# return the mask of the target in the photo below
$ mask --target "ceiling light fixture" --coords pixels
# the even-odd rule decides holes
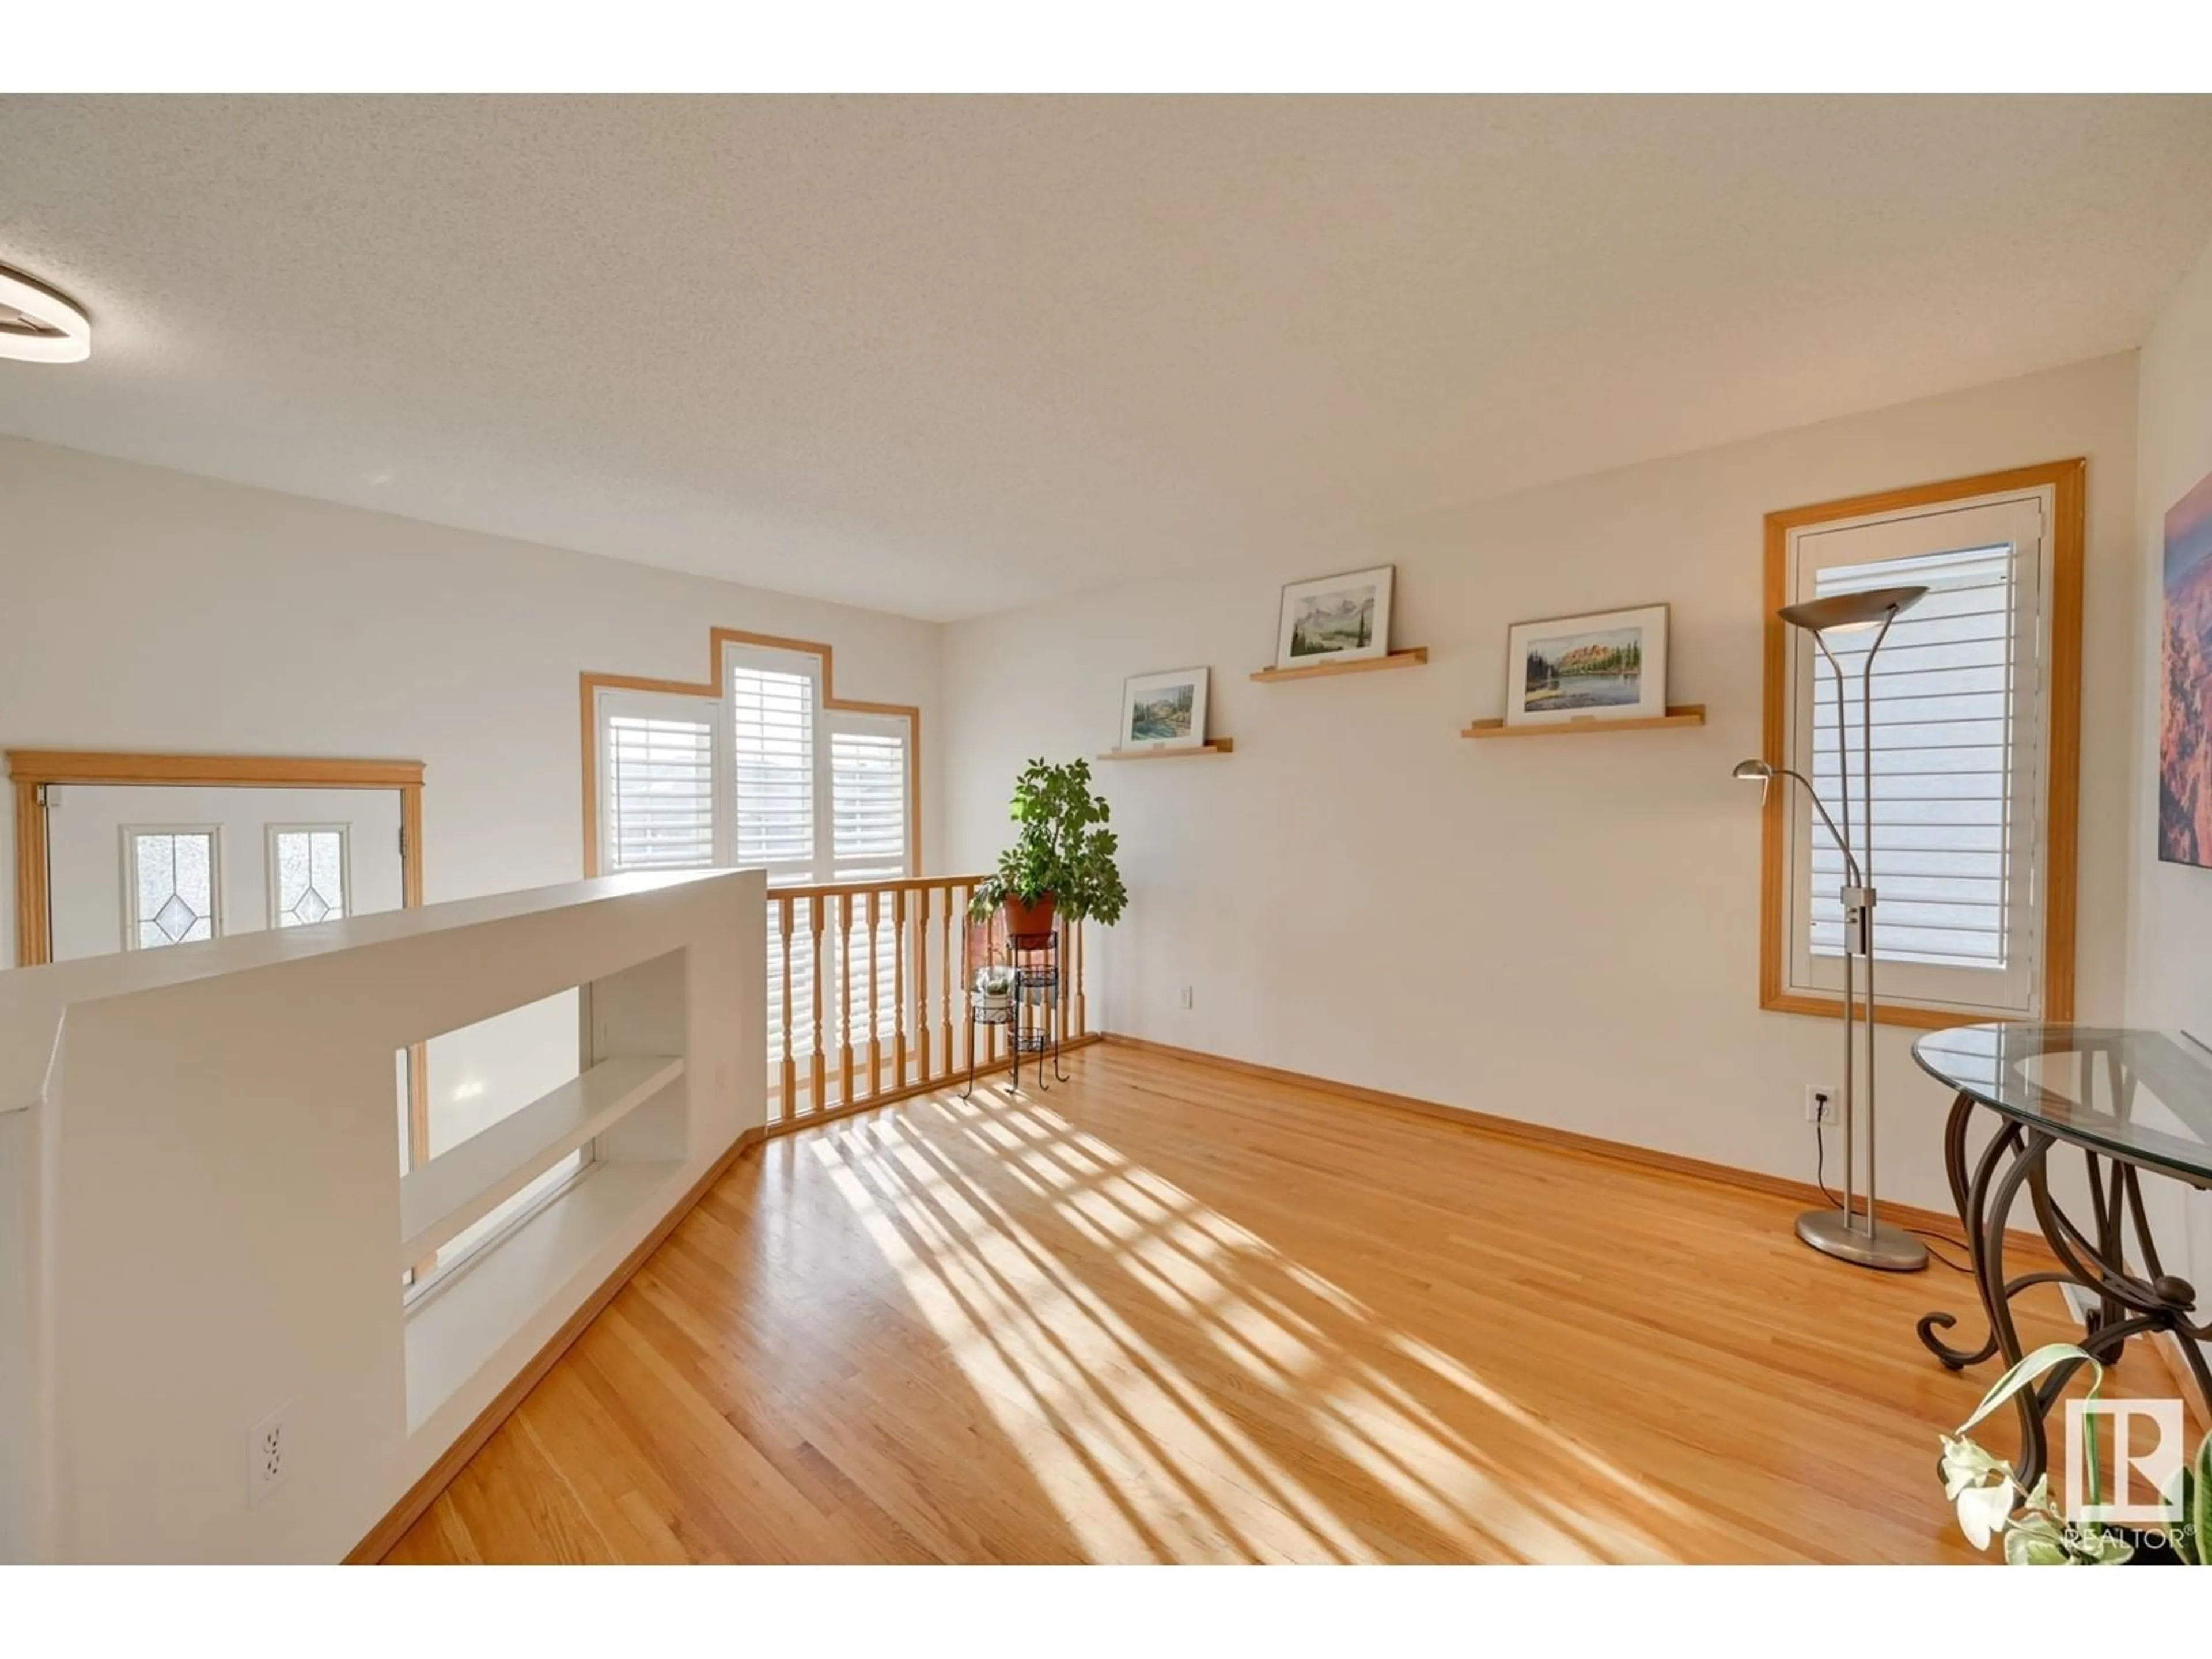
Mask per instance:
[[[0,358],[53,364],[83,361],[90,356],[90,324],[84,312],[67,298],[19,273],[0,266]]]

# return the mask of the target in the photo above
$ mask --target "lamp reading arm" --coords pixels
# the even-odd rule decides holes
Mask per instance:
[[[1746,761],[1737,765],[1733,775],[1741,780],[1762,781],[1762,804],[1775,777],[1789,777],[1802,787],[1816,813],[1844,858],[1848,883],[1855,886],[1863,884],[1858,863],[1810,781],[1793,769],[1777,767],[1763,761]]]

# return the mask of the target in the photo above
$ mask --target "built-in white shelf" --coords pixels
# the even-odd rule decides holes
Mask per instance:
[[[495,1248],[472,1256],[468,1271],[440,1280],[408,1316],[405,1355],[408,1431],[411,1434],[516,1335],[563,1283],[586,1269],[610,1237],[642,1216],[658,1217],[684,1189],[682,1162],[602,1162],[592,1163],[573,1185]],[[543,1344],[540,1337],[524,1345],[532,1352]]]
[[[401,1178],[399,1265],[404,1269],[419,1263],[581,1146],[600,1135],[684,1074],[685,1062],[680,1056],[611,1057]]]

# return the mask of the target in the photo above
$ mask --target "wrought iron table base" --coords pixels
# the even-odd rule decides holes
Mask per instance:
[[[2001,1354],[2008,1367],[2025,1355],[2010,1303],[2021,1291],[2042,1284],[2078,1285],[2097,1297],[2077,1345],[2104,1364],[2114,1364],[2135,1336],[2164,1329],[2185,1338],[2177,1345],[2208,1407],[2212,1407],[2212,1376],[2196,1343],[2212,1336],[2212,1320],[2192,1323],[2197,1292],[2189,1281],[2164,1272],[2143,1206],[2137,1166],[1995,1111],[1999,1128],[1968,1176],[1967,1130],[1978,1100],[1961,1091],[1952,1107],[1945,1136],[1947,1173],[1965,1232],[1989,1332],[1980,1346],[1970,1349],[1952,1345],[1936,1334],[1956,1328],[1957,1316],[1940,1310],[1924,1315],[1917,1325],[1921,1341],[1948,1368],[1960,1370]],[[2057,1366],[2039,1383],[2016,1395],[2022,1440],[2016,1473],[2031,1487],[2048,1467],[2047,1414],[2080,1366],[2078,1360]],[[2060,1263],[2060,1269],[2006,1276],[2007,1223],[2023,1185],[2045,1242]],[[2051,1190],[2047,1162],[2053,1147],[2076,1144],[2085,1158],[2094,1237],[2066,1213]],[[2128,1266],[2130,1235],[2143,1271]]]

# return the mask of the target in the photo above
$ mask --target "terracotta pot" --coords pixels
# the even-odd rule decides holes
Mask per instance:
[[[1032,902],[1026,902],[1011,893],[1003,900],[1002,911],[1009,936],[1015,939],[1050,934],[1054,930],[1057,895],[1047,891]]]

